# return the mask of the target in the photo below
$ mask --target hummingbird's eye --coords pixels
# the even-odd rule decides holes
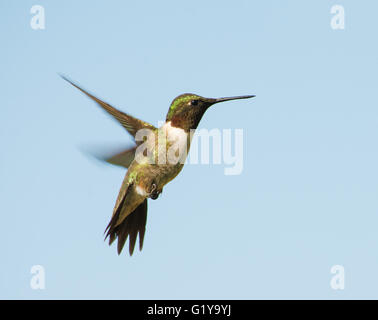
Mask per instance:
[[[192,100],[191,103],[191,105],[198,105],[198,100]]]

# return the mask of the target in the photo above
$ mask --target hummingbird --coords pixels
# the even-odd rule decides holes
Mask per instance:
[[[105,241],[109,236],[109,246],[118,238],[117,249],[119,255],[129,237],[129,255],[133,254],[138,234],[139,234],[139,249],[142,251],[147,219],[147,199],[156,200],[162,192],[164,186],[178,175],[182,169],[189,150],[193,134],[197,128],[201,119],[208,108],[215,104],[232,100],[252,98],[256,95],[250,95],[216,98],[207,98],[191,93],[185,93],[178,96],[171,102],[164,124],[158,128],[149,123],[136,118],[115,108],[86,91],[61,74],[61,77],[97,103],[100,107],[116,119],[128,132],[134,138],[135,146],[104,159],[108,163],[120,166],[128,169],[121,186],[110,221],[105,230]]]

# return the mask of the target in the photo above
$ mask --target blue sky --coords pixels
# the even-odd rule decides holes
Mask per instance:
[[[320,299],[377,298],[378,274],[378,201],[377,102],[378,46],[376,40],[378,4],[374,1],[198,1],[185,2],[171,1],[4,1],[0,2],[1,20],[0,80],[2,101],[0,124],[1,155],[0,160],[0,299],[283,299]],[[114,106],[155,125],[164,118],[172,99],[185,91],[211,97],[256,94],[255,100],[224,103],[207,110],[199,128],[244,129],[244,169],[240,176],[224,176],[224,165],[188,165],[156,201],[150,201],[144,249],[130,257],[125,252],[120,256],[103,241],[103,232],[109,220],[125,171],[93,161],[84,150],[131,144],[130,136],[92,102],[61,79],[57,72],[63,73]],[[35,3],[45,7],[45,30],[32,30],[30,9]],[[30,285],[32,265],[43,265],[45,272],[45,290],[33,290]],[[345,30],[333,30],[330,25],[332,6],[337,4],[345,8]],[[333,290],[330,285],[333,265],[342,265],[345,271],[345,290]]]

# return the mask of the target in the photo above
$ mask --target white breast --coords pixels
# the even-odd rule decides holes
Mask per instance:
[[[185,145],[187,142],[188,133],[183,129],[171,126],[171,121],[169,121],[162,126],[163,131],[166,133],[167,140],[170,142],[177,142],[179,146]]]
[[[161,127],[167,140],[168,144],[168,150],[166,150],[166,156],[167,162],[173,164],[179,162],[184,163],[190,146],[188,144],[188,133],[183,129],[172,126],[170,121],[166,123]]]

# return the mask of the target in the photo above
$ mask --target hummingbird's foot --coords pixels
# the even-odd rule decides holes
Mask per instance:
[[[156,184],[154,184],[156,183],[152,184],[150,194],[149,192],[149,196],[152,200],[156,200],[159,196],[159,195],[161,192],[162,191],[158,191],[157,188]]]

